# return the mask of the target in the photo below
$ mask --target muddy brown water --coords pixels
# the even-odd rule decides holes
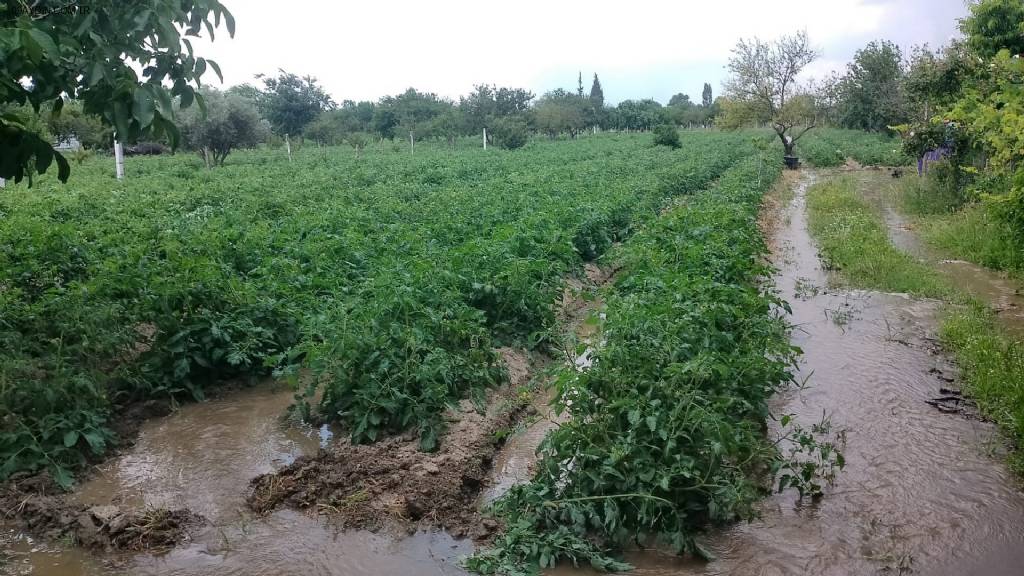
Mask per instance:
[[[368,532],[346,532],[317,517],[286,509],[264,518],[253,518],[244,501],[251,478],[292,462],[299,455],[314,453],[331,436],[328,430],[297,427],[283,423],[281,418],[292,399],[292,392],[269,385],[232,393],[221,399],[186,405],[172,415],[145,422],[134,448],[102,465],[74,494],[82,504],[114,504],[129,506],[187,507],[205,516],[209,524],[198,531],[192,540],[164,554],[90,554],[77,548],[39,542],[15,530],[0,530],[0,574],[51,576],[83,576],[122,574],[162,576],[239,575],[305,575],[458,574],[457,558],[472,551],[469,543],[456,541],[442,533],[420,533],[402,540]]]
[[[913,231],[913,227],[892,205],[887,203],[882,207],[891,242],[902,250],[924,261],[934,263],[939,271],[954,285],[959,287],[975,298],[989,305],[1006,328],[1018,337],[1024,337],[1024,296],[1018,283],[1002,274],[967,261],[952,259],[944,259],[922,242]]]
[[[804,349],[798,379],[808,378],[808,387],[778,395],[772,403],[775,414],[790,413],[807,425],[826,415],[846,433],[847,468],[822,500],[800,502],[790,493],[769,497],[761,507],[761,519],[709,533],[702,541],[719,559],[706,563],[655,552],[631,552],[627,557],[642,575],[729,574],[733,575],[964,574],[1018,575],[1024,562],[1024,496],[993,452],[1000,445],[991,424],[940,413],[926,404],[956,371],[936,350],[933,331],[938,304],[889,294],[831,291],[804,222],[804,193],[814,174],[805,172],[776,236],[777,287],[793,307],[794,342]],[[14,531],[0,531],[0,574],[71,576],[107,574],[179,575],[282,575],[461,574],[457,559],[473,550],[468,540],[457,541],[442,532],[421,532],[405,539],[364,532],[343,532],[317,517],[284,508],[264,518],[254,518],[245,512],[244,499],[249,479],[317,450],[321,442],[318,431],[284,426],[277,419],[290,400],[289,393],[262,387],[220,400],[186,406],[173,415],[147,422],[134,449],[103,466],[77,494],[83,502],[187,506],[205,515],[211,522],[194,539],[164,554],[103,556],[34,541]],[[513,437],[496,462],[496,475],[485,501],[528,476],[535,448],[553,423],[541,419]],[[577,575],[588,571],[561,567],[550,574]]]
[[[806,227],[805,192],[815,173],[804,172],[779,227],[775,244],[776,285],[793,308],[793,341],[804,350],[797,380],[807,379],[807,387],[778,395],[773,401],[774,414],[794,414],[797,421],[810,425],[828,414],[834,426],[846,431],[846,468],[818,502],[800,501],[791,492],[770,497],[761,505],[761,519],[709,533],[702,541],[718,558],[708,563],[654,552],[633,552],[626,556],[640,575],[851,575],[898,574],[1010,576],[1024,574],[1024,493],[993,453],[999,438],[991,424],[939,412],[926,404],[956,371],[936,349],[934,330],[938,303],[889,294],[831,290]],[[576,575],[581,572],[563,566],[549,574]]]
[[[963,260],[947,259],[923,242],[915,233],[913,224],[898,211],[894,205],[896,200],[891,177],[886,172],[874,170],[862,170],[850,174],[860,185],[860,191],[877,205],[883,216],[891,243],[901,250],[933,266],[951,283],[992,308],[1004,327],[1017,338],[1024,338],[1024,286],[1002,273]]]

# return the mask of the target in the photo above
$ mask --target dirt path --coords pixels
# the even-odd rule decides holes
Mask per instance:
[[[893,188],[894,182],[887,171],[865,169],[848,172],[847,176],[857,180],[859,193],[863,194],[867,200],[875,204],[884,219],[891,243],[899,249],[932,266],[952,284],[980,301],[988,304],[1006,329],[1017,337],[1024,337],[1024,286],[1001,273],[970,262],[945,258],[918,237],[912,222],[901,214],[897,207],[898,199]]]
[[[829,415],[834,426],[845,430],[847,467],[819,502],[799,502],[789,493],[770,497],[762,504],[762,519],[708,535],[705,542],[718,559],[708,563],[678,559],[650,552],[629,555],[639,574],[775,575],[982,574],[995,576],[1019,574],[1024,558],[1024,495],[990,449],[997,445],[991,424],[940,413],[926,403],[955,378],[956,370],[938,351],[933,333],[938,302],[912,300],[901,295],[830,290],[805,222],[805,192],[817,175],[805,170],[797,182],[792,200],[778,221],[773,260],[778,268],[775,285],[793,308],[793,340],[804,352],[797,379],[809,381],[805,389],[779,395],[773,402],[774,414],[790,413],[806,425]],[[577,574],[567,568],[553,573]]]

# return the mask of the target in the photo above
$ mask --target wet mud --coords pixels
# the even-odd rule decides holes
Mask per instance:
[[[278,471],[258,477],[252,481],[248,504],[256,514],[263,514],[283,506],[312,511],[325,515],[345,528],[398,531],[435,528],[448,530],[455,537],[485,538],[499,526],[492,520],[481,520],[475,505],[479,492],[483,488],[503,431],[510,429],[526,403],[516,391],[527,382],[529,372],[528,357],[523,351],[506,348],[499,350],[509,372],[509,383],[493,392],[484,407],[475,406],[471,400],[464,400],[446,415],[449,424],[436,453],[421,452],[416,434],[396,436],[368,445],[354,445],[343,439],[313,457],[303,457]]]
[[[556,415],[552,408],[555,390],[542,385],[540,390],[534,395],[524,417],[498,452],[484,489],[481,494],[479,504],[482,508],[502,496],[515,485],[527,482],[532,478],[538,457],[537,451],[546,434],[567,420],[568,414]],[[586,264],[584,279],[569,279],[563,294],[559,312],[559,322],[565,329],[566,340],[563,344],[563,361],[579,370],[586,370],[593,362],[593,351],[601,342],[600,333],[604,318],[604,306],[599,291],[613,279],[615,272],[613,268],[603,269],[593,264]],[[559,364],[555,361],[548,363],[554,368]]]
[[[1024,556],[1024,494],[998,457],[999,437],[993,426],[980,420],[940,412],[926,402],[955,387],[957,372],[938,347],[935,330],[939,302],[914,300],[902,295],[832,289],[805,224],[805,193],[816,174],[804,170],[783,215],[768,220],[776,231],[772,243],[776,287],[793,308],[793,342],[804,350],[796,379],[807,386],[778,394],[772,404],[773,414],[793,414],[795,420],[807,425],[829,416],[834,428],[845,432],[846,467],[820,500],[799,500],[794,493],[775,494],[761,503],[760,519],[708,533],[700,540],[717,558],[707,562],[650,551],[628,553],[626,559],[636,565],[636,575],[897,575],[901,574],[1010,576],[1020,574]],[[592,572],[560,567],[549,574],[574,575]]]

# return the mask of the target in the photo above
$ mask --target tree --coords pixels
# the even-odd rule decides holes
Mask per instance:
[[[965,82],[974,74],[974,70],[977,66],[974,58],[969,55],[966,45],[961,41],[955,41],[940,51],[933,52],[926,46],[915,47],[911,52],[909,67],[905,76],[904,86],[913,115],[918,120],[927,122],[937,109],[949,107],[955,102]]]
[[[456,139],[466,131],[465,126],[465,118],[458,108],[452,107],[433,119],[433,126],[430,132],[444,138],[451,148],[455,148]]]
[[[603,110],[604,106],[604,96],[602,87],[597,74],[595,72],[593,79],[589,95],[589,99],[592,107],[596,110]]]
[[[670,98],[668,105],[671,106],[675,106],[685,108],[694,106],[694,104],[691,100],[689,95],[682,93],[677,93]]]
[[[58,143],[67,142],[74,138],[84,147],[90,149],[108,148],[112,145],[113,131],[99,116],[85,113],[81,101],[71,100],[64,104],[60,114],[53,114],[48,111],[42,115],[49,119],[47,124],[49,132]]]
[[[709,108],[713,105],[712,89],[711,85],[708,83],[704,83],[702,94],[702,106],[705,108]]]
[[[366,133],[362,132],[354,132],[349,134],[345,138],[346,142],[355,149],[357,158],[361,157],[361,153],[368,143],[370,139]]]
[[[508,150],[517,149],[523,146],[528,142],[529,136],[528,128],[525,121],[520,117],[507,116],[496,120],[493,129],[494,137],[499,146]]]
[[[580,99],[584,97],[584,91],[582,81],[582,73],[580,70],[578,77],[578,82],[577,95]]]
[[[259,92],[257,104],[264,117],[269,121],[274,131],[281,135],[301,135],[305,127],[318,117],[321,112],[332,109],[336,106],[331,98],[317,83],[316,78],[310,76],[300,77],[279,69],[279,75],[276,77],[256,76],[264,82],[264,89]]]
[[[384,137],[393,138],[397,135],[407,137],[409,132],[416,134],[421,138],[428,137],[434,127],[433,122],[435,118],[453,107],[453,103],[443,99],[433,93],[419,92],[411,87],[401,94],[382,98],[375,108],[374,123],[377,132]]]
[[[847,72],[840,82],[840,120],[844,127],[875,131],[885,130],[888,126],[904,123],[907,118],[907,103],[904,87],[905,68],[902,52],[896,44],[888,41],[872,41],[856,52],[853,59],[847,66]]]
[[[770,123],[782,143],[787,156],[792,156],[796,142],[809,130],[815,126],[813,98],[798,87],[796,78],[805,67],[816,59],[818,54],[810,45],[805,32],[799,32],[792,36],[784,36],[770,43],[756,39],[739,41],[727,65],[731,75],[724,85],[730,103],[725,112],[746,120]],[[727,119],[725,125],[733,124],[733,120]]]
[[[68,3],[7,1],[0,8],[0,104],[29,105],[37,114],[44,103],[52,103],[53,115],[59,115],[66,98],[80,101],[84,113],[102,117],[107,124],[116,127],[119,139],[130,142],[142,137],[157,139],[166,137],[175,145],[180,134],[173,122],[172,97],[177,96],[185,106],[192,103],[203,74],[210,68],[220,77],[218,64],[195,54],[189,37],[199,37],[204,28],[212,38],[222,19],[230,35],[234,36],[234,18],[218,0],[149,0],[143,9],[128,9],[116,2]],[[59,179],[65,183],[71,171],[67,162],[47,141],[26,127],[23,117],[7,113],[0,115],[0,178],[22,179],[30,166],[43,173],[56,161]]]
[[[348,117],[342,110],[329,110],[320,113],[318,117],[306,126],[303,133],[305,137],[322,144],[335,145],[343,142],[347,134],[355,129],[347,123]]]
[[[473,91],[467,96],[460,98],[458,107],[464,118],[464,128],[466,134],[479,134],[483,128],[488,128],[491,133],[496,121],[508,117],[521,116],[527,112],[534,97],[531,91],[519,88],[503,87],[499,88],[493,85],[475,85]],[[489,132],[488,139],[492,139]]]
[[[828,125],[838,125],[840,121],[841,105],[843,101],[842,88],[843,77],[834,71],[820,80],[810,81],[808,91],[813,94],[819,122]]]
[[[666,118],[664,109],[661,104],[651,99],[637,100],[627,100],[620,103],[616,109],[617,115],[618,127],[633,130],[650,130],[655,126],[664,122]]]
[[[1007,49],[1011,56],[1024,54],[1024,3],[1019,0],[983,0],[985,1],[970,3],[970,16],[961,21],[960,28],[968,39],[968,47],[980,58],[993,58],[1000,50]]]
[[[183,112],[180,119],[182,134],[190,148],[198,153],[209,164],[210,160],[216,165],[223,166],[225,159],[233,149],[253,147],[259,143],[263,137],[260,117],[254,102],[235,94],[224,93],[211,88],[204,88],[201,93],[206,102],[206,115],[194,109],[190,109]]]
[[[563,133],[568,133],[574,138],[585,126],[585,101],[577,96],[562,89],[556,89],[542,96],[533,110],[533,121],[537,130],[553,137]]]

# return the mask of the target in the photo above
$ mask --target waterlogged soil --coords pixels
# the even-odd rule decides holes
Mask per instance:
[[[119,574],[167,575],[260,574],[275,575],[312,574],[463,573],[457,567],[458,557],[472,551],[467,543],[457,541],[443,533],[421,533],[399,540],[365,531],[345,531],[340,524],[289,509],[257,517],[246,503],[250,479],[291,464],[304,455],[316,454],[331,438],[330,430],[297,426],[281,420],[293,393],[268,385],[237,391],[209,402],[186,405],[172,415],[144,422],[134,446],[102,465],[71,495],[61,495],[41,481],[23,493],[46,493],[45,513],[17,515],[21,518],[37,518],[31,526],[8,524],[0,532],[0,574],[29,574],[45,576]],[[77,529],[78,516],[85,513],[103,537],[106,530],[92,512],[131,518],[146,517],[164,506],[186,510],[188,523],[182,522],[179,530],[163,532],[174,537],[140,546],[109,546],[101,539],[99,548],[146,548],[144,553],[131,553],[116,549],[103,553],[70,545],[77,541],[82,544],[80,532],[55,531],[37,522],[72,512],[71,525]],[[36,540],[29,533],[48,537]]]
[[[552,407],[555,391],[551,386],[543,386],[533,397],[526,409],[526,415],[508,438],[497,455],[480,498],[479,507],[484,507],[509,491],[514,485],[527,482],[532,478],[538,457],[537,451],[548,432],[556,428],[567,420],[568,414],[556,414]],[[608,284],[614,276],[615,269],[602,269],[589,263],[585,268],[585,282],[570,278],[563,292],[559,321],[566,329],[567,340],[564,344],[564,361],[578,370],[585,370],[593,364],[594,350],[601,345],[601,329],[604,319],[604,304],[599,292],[600,288]],[[543,371],[543,367],[539,367],[538,372]]]
[[[989,305],[1005,328],[1017,337],[1024,337],[1024,286],[1004,274],[967,261],[945,258],[921,240],[916,234],[913,224],[900,213],[895,206],[895,196],[892,190],[892,178],[885,172],[867,170],[851,174],[859,183],[858,189],[878,207],[884,218],[892,244],[903,251],[933,266],[953,285],[963,290],[976,299]]]
[[[548,432],[560,423],[551,410],[552,391],[544,386],[538,393],[530,393],[531,377],[558,363],[547,358],[530,356],[525,350],[498,349],[509,372],[509,383],[491,394],[483,411],[467,399],[445,417],[451,422],[436,454],[421,452],[413,435],[395,437],[370,445],[352,445],[342,440],[314,457],[299,458],[294,464],[254,479],[248,502],[252,510],[259,514],[285,507],[315,511],[348,528],[379,530],[395,533],[440,529],[455,537],[469,537],[478,542],[486,542],[500,526],[495,520],[481,516],[481,509],[516,484],[530,480],[538,446]],[[581,370],[588,368],[599,333],[601,301],[594,290],[609,281],[612,274],[589,264],[582,279],[569,278],[559,306],[559,319],[569,335],[564,347],[565,360]]]
[[[528,382],[529,362],[525,352],[505,347],[499,350],[509,372],[509,383],[494,391],[483,408],[466,399],[447,413],[448,428],[436,453],[421,452],[416,434],[396,436],[369,445],[355,445],[343,440],[313,457],[303,457],[278,471],[260,476],[252,481],[248,504],[256,514],[264,514],[284,506],[326,514],[345,528],[397,531],[436,528],[445,529],[455,536],[486,537],[498,527],[494,521],[482,521],[474,504],[491,468],[501,432],[511,428],[524,404],[518,390]]]
[[[474,541],[484,541],[500,526],[480,514],[480,509],[515,484],[529,480],[540,440],[557,422],[550,409],[551,390],[532,391],[530,379],[562,361],[507,348],[500,350],[511,380],[479,406],[467,400],[446,414],[450,426],[438,453],[419,452],[417,439],[410,435],[394,437],[370,446],[353,446],[326,428],[315,429],[282,419],[294,394],[271,384],[239,390],[207,402],[187,405],[170,415],[131,422],[139,430],[133,445],[89,472],[73,493],[63,495],[44,479],[29,479],[4,497],[5,509],[20,519],[35,518],[34,522],[0,525],[0,574],[69,575],[122,574],[167,575],[247,574],[464,574],[457,561],[474,550]],[[560,319],[569,330],[565,361],[585,364],[598,336],[600,299],[591,297],[594,288],[608,281],[610,274],[588,264],[583,280],[570,279],[559,309]],[[143,518],[151,541],[124,544],[107,533],[111,518],[122,535],[138,535],[137,519]],[[78,524],[87,519],[95,542],[84,542]],[[168,523],[163,530],[153,530],[153,518]],[[25,506],[37,506],[42,511],[25,516]],[[172,508],[181,511],[167,517],[155,515]]]
[[[834,428],[845,432],[846,467],[820,500],[800,500],[791,492],[771,496],[760,505],[760,519],[709,532],[701,541],[717,558],[707,563],[653,551],[632,551],[625,558],[636,566],[636,575],[895,575],[902,574],[1019,576],[1024,560],[1024,495],[998,457],[999,436],[991,424],[959,414],[944,414],[927,403],[947,389],[955,388],[957,372],[938,347],[935,332],[939,302],[914,300],[903,295],[829,289],[829,273],[823,270],[805,222],[805,194],[816,173],[804,171],[797,179],[793,198],[774,222],[773,260],[777,268],[776,287],[793,308],[793,342],[804,350],[797,377],[806,386],[779,394],[773,401],[774,414],[790,414],[806,426],[829,416]],[[579,575],[572,567],[560,567],[549,574]],[[777,423],[771,422],[771,434],[779,434]]]
[[[98,468],[73,497],[59,500],[78,511],[94,506],[137,514],[158,507],[184,508],[203,516],[174,547],[161,552],[89,554],[84,549],[33,540],[15,526],[0,530],[0,574],[75,575],[118,574],[167,575],[265,575],[463,574],[457,561],[499,526],[478,516],[479,507],[530,476],[538,444],[558,422],[550,415],[549,396],[520,394],[531,374],[543,370],[521,351],[504,349],[512,384],[494,393],[484,408],[465,402],[448,414],[450,430],[438,453],[420,453],[412,437],[397,437],[372,446],[353,446],[342,440],[326,441],[331,433],[287,425],[278,418],[292,398],[289,392],[261,387],[183,409],[143,425],[136,446]],[[797,175],[794,197],[771,222],[776,285],[793,310],[793,341],[804,350],[798,376],[807,386],[777,395],[772,409],[809,426],[827,416],[844,434],[847,466],[820,501],[799,500],[792,492],[771,496],[761,506],[760,519],[707,533],[702,543],[718,558],[708,563],[648,550],[627,553],[638,574],[827,575],[870,574],[1019,574],[1024,555],[1024,495],[994,454],[1000,446],[995,429],[985,421],[936,411],[928,402],[956,387],[956,371],[939,350],[934,333],[938,303],[891,294],[832,290],[805,225],[804,198],[815,173]],[[589,351],[600,345],[601,301],[585,295],[609,276],[589,267],[587,283],[570,284],[561,307],[576,337],[567,347],[565,360],[585,370]],[[588,571],[559,566],[552,574],[582,574]]]

